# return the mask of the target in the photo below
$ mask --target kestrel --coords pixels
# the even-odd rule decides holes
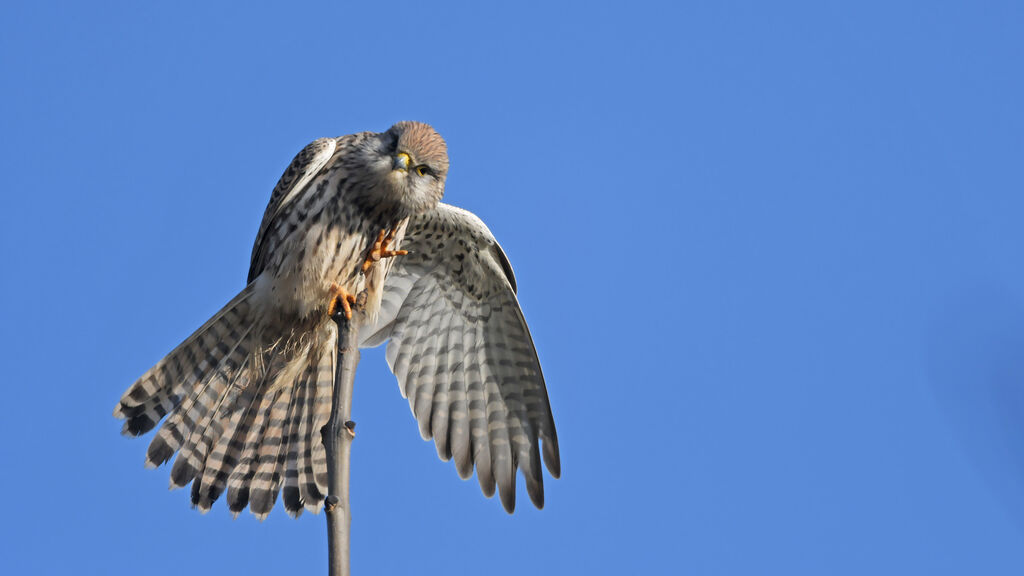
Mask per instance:
[[[522,467],[531,499],[539,508],[544,501],[537,440],[543,440],[543,457],[553,477],[559,474],[557,440],[537,356],[514,294],[515,284],[507,259],[482,222],[469,213],[441,204],[449,162],[444,140],[426,123],[402,122],[381,133],[367,132],[312,142],[295,157],[273,191],[254,246],[247,286],[212,318],[140,378],[124,393],[113,414],[125,420],[122,433],[135,436],[148,432],[166,416],[147,450],[146,467],[163,465],[176,454],[170,477],[171,488],[192,484],[191,503],[204,512],[225,491],[229,509],[236,514],[247,507],[261,519],[270,512],[280,491],[286,511],[297,517],[303,509],[319,511],[327,491],[326,453],[319,434],[330,413],[337,333],[330,316],[339,305],[351,319],[351,307],[359,302],[360,341],[375,346],[390,338],[388,360],[412,406],[424,437],[434,437],[440,457],[455,459],[460,476],[467,478],[475,466],[483,491],[490,497],[498,486],[505,509],[513,511],[516,468]]]

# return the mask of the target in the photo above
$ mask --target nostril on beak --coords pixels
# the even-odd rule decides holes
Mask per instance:
[[[410,164],[411,158],[407,153],[402,152],[397,154],[394,158],[393,165],[393,170],[403,171],[407,171]]]

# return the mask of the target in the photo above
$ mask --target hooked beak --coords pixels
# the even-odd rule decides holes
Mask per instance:
[[[410,156],[407,153],[401,152],[394,157],[393,164],[393,170],[400,171],[404,172],[407,171],[411,160]]]

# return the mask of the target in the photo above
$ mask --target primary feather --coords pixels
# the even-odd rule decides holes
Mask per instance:
[[[517,469],[522,469],[530,498],[539,509],[544,504],[539,444],[543,443],[543,460],[552,476],[560,475],[558,443],[545,385],[537,354],[515,294],[515,279],[505,254],[481,220],[469,212],[439,202],[436,209],[410,219],[403,246],[411,252],[395,263],[387,278],[378,320],[360,328],[360,346],[372,347],[389,340],[385,356],[418,423],[421,436],[434,439],[440,458],[453,458],[460,476],[466,479],[475,468],[483,492],[490,497],[496,488],[507,511],[515,507],[515,478]]]

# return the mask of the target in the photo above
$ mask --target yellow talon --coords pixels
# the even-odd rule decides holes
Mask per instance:
[[[388,258],[408,254],[407,250],[392,250],[388,249],[389,244],[394,241],[397,229],[391,229],[389,230],[382,230],[379,234],[362,266],[362,272],[365,274],[375,262],[377,262],[383,258]]]
[[[337,308],[338,303],[340,303],[348,320],[352,320],[352,310],[351,306],[356,303],[356,297],[348,292],[336,283],[332,283],[330,289],[330,299],[327,312],[329,317],[333,316]]]

